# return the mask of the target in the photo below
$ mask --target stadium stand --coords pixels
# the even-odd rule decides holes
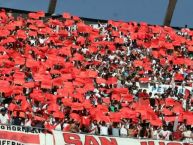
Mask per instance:
[[[144,22],[139,23],[133,22],[117,22],[110,20],[106,23],[91,24],[87,24],[77,16],[72,16],[68,13],[64,13],[62,19],[55,19],[53,18],[45,19],[45,13],[40,11],[36,13],[29,13],[27,18],[18,15],[15,19],[11,13],[3,10],[0,13],[0,100],[1,109],[0,118],[0,123],[30,127],[44,128],[48,130],[52,129],[75,133],[83,133],[95,135],[113,136],[170,140],[183,140],[192,142],[193,108],[192,92],[193,74],[193,43],[192,39],[193,31],[187,28],[176,30],[170,27],[164,27],[156,25],[149,25]]]

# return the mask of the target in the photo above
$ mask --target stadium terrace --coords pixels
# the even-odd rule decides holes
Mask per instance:
[[[27,18],[21,16],[13,17],[12,13],[2,10],[0,13],[0,123],[4,125],[8,125],[7,131],[10,125],[20,126],[21,132],[23,127],[30,129],[34,127],[44,129],[49,133],[53,131],[68,132],[77,134],[82,133],[88,135],[96,135],[105,136],[144,139],[150,139],[168,141],[177,141],[192,142],[193,114],[192,84],[193,82],[193,31],[187,28],[176,30],[170,27],[155,25],[149,25],[144,22],[139,23],[133,22],[122,22],[110,20],[106,23],[87,24],[77,16],[73,16],[68,13],[64,13],[60,19],[54,18],[45,18],[45,13],[41,11],[34,13],[29,13]]]

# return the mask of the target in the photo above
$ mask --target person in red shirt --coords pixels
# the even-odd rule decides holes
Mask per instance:
[[[139,98],[144,98],[145,99],[149,98],[149,95],[145,89],[143,91],[138,94]]]

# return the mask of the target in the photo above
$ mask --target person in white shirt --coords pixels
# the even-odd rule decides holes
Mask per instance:
[[[164,126],[163,130],[160,131],[159,135],[161,138],[162,139],[166,140],[170,140],[170,137],[172,133],[170,133],[172,132],[166,129],[168,128]]]
[[[122,125],[120,131],[121,138],[122,137],[126,137],[128,135],[127,128],[126,130],[125,125]]]
[[[159,134],[160,130],[156,127],[152,127],[151,129],[151,133],[152,139],[159,140],[160,139]]]
[[[107,57],[111,60],[114,60],[115,56],[116,55],[110,55]]]
[[[1,110],[0,119],[0,123],[3,124],[8,124],[9,123],[9,119],[8,114],[7,114],[5,109],[3,109]]]
[[[183,140],[184,143],[189,143],[193,141],[192,136],[193,136],[192,132],[189,125],[188,127],[187,125],[187,130],[182,133],[184,139]]]
[[[36,44],[36,40],[33,38],[30,39],[30,44],[33,46],[37,45]]]
[[[86,48],[82,48],[81,50],[85,55],[89,49],[85,47]]]
[[[100,135],[108,136],[108,128],[105,122],[103,121],[101,126],[100,124]]]
[[[60,131],[62,130],[61,124],[59,123],[55,123],[55,130]]]
[[[188,100],[184,99],[182,101],[182,106],[185,111],[187,108],[187,101]]]
[[[31,127],[32,120],[27,116],[27,118],[25,120],[25,126],[27,127]]]
[[[91,125],[91,127],[89,133],[89,134],[96,135],[98,134],[98,128],[97,121],[95,119]]]
[[[179,122],[179,129],[182,133],[183,132],[186,130],[187,130],[185,123],[181,123],[181,125]]]
[[[39,38],[40,45],[41,44],[42,44],[47,40],[44,38]]]

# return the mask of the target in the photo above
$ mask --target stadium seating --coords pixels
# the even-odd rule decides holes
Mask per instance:
[[[179,31],[167,26],[149,25],[144,22],[139,23],[133,22],[123,22],[110,20],[106,23],[100,23],[92,25],[86,24],[78,16],[72,16],[68,13],[64,13],[62,19],[45,19],[45,12],[29,13],[28,18],[19,17],[15,18],[4,11],[0,11],[0,77],[1,107],[0,122],[6,124],[21,125],[66,131],[105,135],[137,137],[170,140],[173,132],[175,137],[177,131],[184,133],[188,132],[193,122],[192,84],[193,80],[193,43],[192,39],[193,31],[187,28],[183,28]]]

